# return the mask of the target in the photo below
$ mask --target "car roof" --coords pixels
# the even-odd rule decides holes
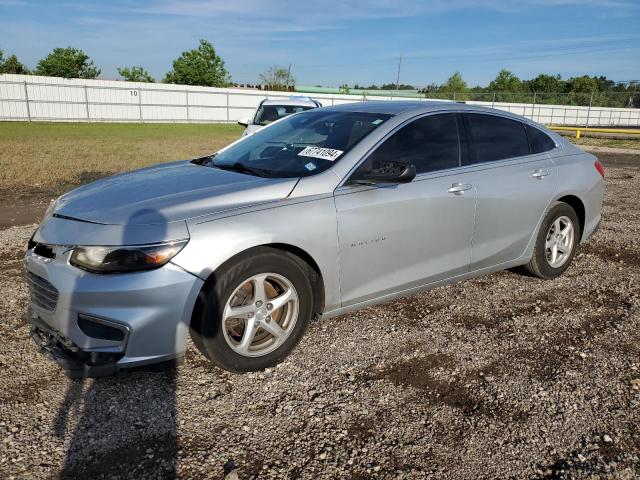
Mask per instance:
[[[442,107],[449,104],[458,105],[453,102],[421,101],[399,101],[377,100],[371,100],[373,101],[353,102],[347,103],[325,108],[342,111],[363,112],[382,114],[388,114],[395,115],[407,112],[429,109],[434,106]]]
[[[513,118],[522,121],[528,121],[525,118],[505,111],[476,105],[469,105],[464,103],[451,101],[416,100],[412,101],[404,101],[372,100],[374,101],[355,102],[347,103],[323,108],[337,111],[385,114],[397,116],[404,114],[410,114],[414,115],[437,110],[440,111],[458,111],[462,110],[496,114]]]

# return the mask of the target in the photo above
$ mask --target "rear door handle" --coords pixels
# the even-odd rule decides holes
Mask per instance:
[[[550,174],[550,173],[548,170],[544,169],[537,169],[532,173],[532,177],[538,179],[542,179]]]
[[[448,190],[448,192],[457,195],[463,195],[465,191],[472,189],[472,185],[470,184],[454,183]]]

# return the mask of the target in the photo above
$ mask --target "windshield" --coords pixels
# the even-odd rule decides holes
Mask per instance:
[[[315,108],[311,106],[287,105],[261,105],[255,114],[254,124],[262,126],[265,126],[275,121],[292,114]]]
[[[330,110],[315,109],[288,117],[239,141],[220,151],[203,164],[254,175],[275,178],[285,178],[311,176],[327,169],[373,130],[385,122],[392,115],[384,114],[336,111]]]

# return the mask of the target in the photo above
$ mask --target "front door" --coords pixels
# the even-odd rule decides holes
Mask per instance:
[[[409,289],[467,272],[470,262],[476,195],[472,180],[473,173],[460,170],[460,157],[456,114],[432,114],[413,121],[393,133],[368,157],[359,169],[377,168],[386,161],[392,160],[415,165],[418,175],[411,183],[402,184],[365,186],[346,184],[335,191],[338,226],[342,305],[346,306]]]

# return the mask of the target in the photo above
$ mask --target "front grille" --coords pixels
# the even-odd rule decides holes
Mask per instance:
[[[31,301],[33,304],[47,311],[54,311],[56,307],[59,293],[57,289],[49,282],[43,278],[30,272],[27,272],[27,281],[29,289]]]

